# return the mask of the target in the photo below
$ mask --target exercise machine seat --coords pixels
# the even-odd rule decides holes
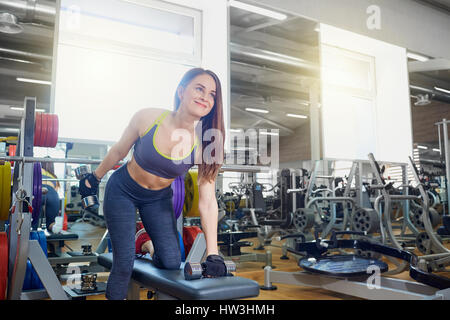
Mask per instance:
[[[44,231],[47,241],[47,242],[54,241],[71,241],[78,240],[79,236],[77,234],[66,232],[68,231],[62,231],[61,233],[57,234],[49,232],[46,229],[45,232]]]
[[[179,270],[173,270],[161,269],[154,266],[148,254],[141,258],[136,258],[134,263],[132,279],[144,286],[164,293],[181,300],[217,300],[240,299],[244,298],[255,297],[259,295],[259,284],[252,280],[235,276],[231,277],[209,278],[188,281],[184,279],[184,263],[182,263]],[[105,253],[98,256],[98,264],[108,269],[112,268],[112,253]]]

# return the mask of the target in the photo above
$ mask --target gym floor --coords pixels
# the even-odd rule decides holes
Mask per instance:
[[[277,287],[277,290],[271,291],[260,290],[260,296],[248,300],[359,300],[358,298],[321,289],[284,284],[274,283]],[[106,229],[82,222],[75,223],[69,223],[69,231],[78,234],[79,240],[67,243],[70,248],[75,251],[80,251],[83,244],[90,243],[94,252],[97,246]],[[282,242],[277,241],[273,241],[271,246],[267,246],[266,249],[272,251],[272,261],[276,271],[280,271],[295,272],[300,270],[294,257],[288,253],[289,260],[281,260],[282,251],[281,248]],[[235,275],[250,279],[257,281],[261,286],[264,282],[263,262],[238,262]],[[109,273],[105,272],[97,274],[97,281],[102,282],[106,281]],[[392,277],[408,280],[412,280],[409,275],[408,271]],[[86,300],[105,300],[105,295],[97,295],[95,296],[88,296]],[[242,252],[252,253],[265,251],[256,251],[251,247],[243,247]],[[147,300],[147,290],[141,289],[141,300]],[[254,246],[258,245],[258,239],[246,239],[244,240],[253,242]],[[450,276],[450,273],[441,273],[445,276]]]

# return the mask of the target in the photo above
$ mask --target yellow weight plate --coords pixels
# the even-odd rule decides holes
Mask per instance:
[[[183,216],[185,217],[187,214],[191,209],[194,196],[194,191],[192,179],[191,175],[187,172],[184,179],[185,185],[185,198],[183,206]]]
[[[188,171],[188,176],[189,174],[191,179],[188,178],[189,197],[189,201],[191,201],[191,206],[189,202],[188,204],[190,208],[190,209],[186,211],[186,215],[184,216],[191,217],[199,217],[200,215],[198,207],[199,196],[197,180],[198,175],[198,171]]]
[[[2,204],[1,205],[1,210],[2,210],[0,214],[1,216],[0,220],[8,220],[9,216],[10,203],[11,199],[11,166],[10,162],[6,162],[4,166],[3,167],[2,182],[3,188],[2,186],[1,198],[0,200]]]
[[[5,165],[0,165],[0,221],[2,220],[6,220],[8,219],[4,217],[3,211],[3,207],[4,205],[2,200],[3,198],[3,191],[4,187],[3,180],[3,174]]]

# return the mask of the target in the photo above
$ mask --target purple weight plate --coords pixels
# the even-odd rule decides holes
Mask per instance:
[[[37,167],[38,167],[37,171],[38,177],[38,190],[37,188],[38,195],[38,199],[36,205],[37,205],[37,209],[32,211],[37,211],[36,214],[39,219],[42,201],[42,169],[41,164],[39,161]]]
[[[34,163],[33,166],[33,196],[32,205],[33,209],[32,216],[34,222],[37,219],[36,212],[38,197],[38,175],[37,170],[38,168],[37,163]]]
[[[184,202],[185,196],[185,191],[184,178],[180,177],[180,187],[181,191],[180,204],[180,214],[182,213],[183,209]]]
[[[176,217],[178,219],[181,214],[182,210],[182,189],[182,184],[185,182],[181,180],[181,177],[177,177],[178,183],[178,205],[178,209]]]
[[[175,209],[177,200],[176,183],[176,180],[174,180],[171,185],[172,191],[173,191],[173,195],[172,200],[173,204],[174,216],[176,213]]]
[[[179,207],[179,199],[180,201],[179,192],[179,184],[178,179],[177,177],[174,181],[174,187],[176,195],[176,199],[174,209],[174,214],[176,219],[178,219],[179,213],[178,215]]]

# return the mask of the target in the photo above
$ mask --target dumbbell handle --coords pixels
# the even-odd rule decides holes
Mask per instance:
[[[82,165],[75,169],[75,174],[78,180],[82,179],[87,175],[91,173],[91,169],[90,166],[86,165]],[[99,203],[96,195],[91,195],[93,196],[89,196],[82,199],[82,205],[84,209],[88,208]]]
[[[188,280],[193,280],[202,278],[203,271],[204,271],[202,266],[201,263],[192,263],[188,262],[185,264],[184,271],[185,279]],[[236,264],[232,261],[227,260],[225,261],[224,262],[226,267],[227,273],[228,274],[229,274],[236,271]]]
[[[90,166],[84,165],[75,169],[75,174],[78,180],[81,180],[83,178],[87,175],[91,173],[91,170]]]

